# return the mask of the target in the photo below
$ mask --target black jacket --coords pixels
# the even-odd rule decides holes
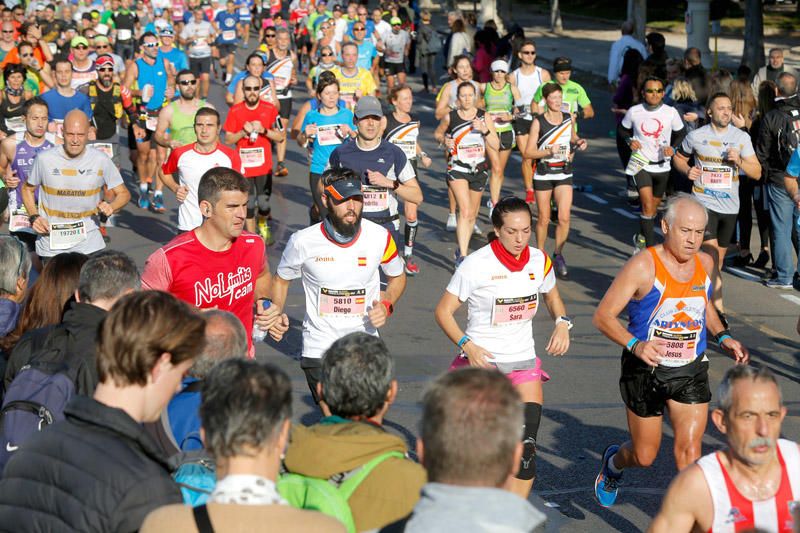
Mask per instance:
[[[89,374],[86,378],[86,387],[79,387],[78,392],[88,395],[92,394],[98,380],[95,359],[96,351],[95,344],[98,326],[107,314],[105,310],[91,304],[70,301],[67,305],[60,324],[54,328],[50,327],[41,328],[28,332],[22,336],[12,352],[4,375],[4,390],[7,390],[14,378],[22,367],[30,362],[33,355],[45,346],[46,340],[54,329],[64,329],[69,335],[70,345],[67,353],[86,359],[86,366]]]
[[[148,513],[163,505],[181,503],[181,495],[178,487],[170,477],[166,460],[140,425],[122,410],[109,407],[87,396],[75,396],[65,408],[66,420],[59,422],[36,434],[9,460],[0,483],[0,529],[21,532],[70,532],[129,532],[138,530]]]
[[[768,112],[761,122],[754,148],[762,168],[762,178],[765,183],[772,183],[784,187],[784,177],[787,163],[779,152],[778,134],[789,126],[788,112],[794,109],[800,110],[800,99],[796,96],[777,101],[776,108]]]

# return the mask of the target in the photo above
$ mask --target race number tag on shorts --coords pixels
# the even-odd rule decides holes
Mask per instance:
[[[561,109],[562,112],[567,113],[571,113],[571,104],[567,102],[562,102]]]
[[[524,321],[530,320],[535,316],[537,309],[537,293],[529,296],[508,298],[495,298],[492,313],[492,326],[507,325]]]
[[[110,143],[97,143],[92,145],[96,149],[106,154],[108,157],[113,158],[113,145]]]
[[[242,148],[239,152],[242,165],[246,168],[250,168],[262,166],[265,162],[264,147],[255,147],[253,148]]]
[[[226,30],[222,32],[222,39],[225,41],[231,41],[236,39],[236,31],[234,30]]]
[[[146,119],[146,129],[150,131],[155,131],[157,126],[158,119],[158,115],[154,116],[148,115]]]
[[[31,225],[27,213],[23,210],[15,210],[12,214],[9,220],[9,232],[17,232],[22,231],[31,232]]]
[[[84,221],[70,223],[50,224],[50,250],[62,250],[69,249],[81,243],[87,238],[87,234]]]
[[[275,86],[276,86],[276,90],[281,91],[285,89],[288,85],[290,80],[286,77],[278,76],[274,76]]]
[[[366,314],[366,289],[348,289],[344,290],[328,289],[324,287],[320,289],[318,307],[320,316],[351,317],[362,316]]]
[[[320,146],[338,145],[342,143],[342,140],[339,136],[338,131],[341,125],[335,124],[336,125],[317,126],[317,138]]]
[[[630,158],[627,166],[625,170],[625,174],[631,176],[635,175],[651,162],[639,152],[633,152]]]
[[[694,361],[697,355],[696,348],[698,333],[697,331],[686,331],[676,332],[654,328],[649,340],[659,339],[661,345],[666,348],[665,354],[660,363],[662,366],[673,367],[683,366]]]
[[[119,29],[117,32],[117,40],[120,41],[126,41],[131,39],[132,37],[132,31],[129,29]]]
[[[710,189],[731,189],[732,187],[734,171],[732,167],[721,165],[718,166],[704,165],[702,167],[701,182],[704,187]]]
[[[389,207],[388,203],[389,193],[388,189],[378,187],[362,186],[364,212],[373,212],[387,210]]]
[[[407,158],[411,159],[415,159],[417,157],[416,146],[416,142],[413,140],[403,140],[401,139],[392,141],[392,143],[402,149]]]

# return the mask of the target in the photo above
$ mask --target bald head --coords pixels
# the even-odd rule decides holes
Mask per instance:
[[[677,193],[668,200],[664,216],[664,219],[668,227],[672,227],[675,223],[690,218],[698,220],[702,220],[704,225],[707,223],[708,217],[706,208],[693,196],[685,193]]]
[[[69,112],[65,117],[63,126],[64,144],[64,151],[70,157],[79,157],[84,152],[88,136],[89,126],[89,121],[87,115],[82,111],[76,109]]]

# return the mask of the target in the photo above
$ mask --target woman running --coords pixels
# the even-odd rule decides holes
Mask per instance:
[[[545,350],[553,356],[562,356],[567,352],[570,343],[569,334],[572,324],[558,291],[550,259],[544,252],[529,245],[532,227],[532,217],[527,203],[517,197],[505,197],[496,204],[491,216],[494,232],[493,241],[466,258],[453,275],[435,311],[437,322],[449,339],[458,346],[460,352],[451,365],[451,369],[463,366],[494,367],[505,374],[515,387],[524,403],[525,425],[523,436],[523,452],[513,491],[527,499],[535,477],[536,439],[541,415],[543,399],[542,383],[550,378],[543,370],[535,348],[532,321],[538,309],[540,291],[555,326]],[[453,315],[464,302],[468,303],[467,328],[462,330]]]
[[[568,274],[567,266],[562,253],[568,235],[573,194],[572,163],[574,152],[571,145],[580,150],[585,150],[587,146],[586,140],[578,138],[575,123],[571,114],[562,111],[562,89],[556,82],[543,85],[542,94],[546,107],[543,113],[535,116],[531,126],[529,141],[526,147],[525,157],[538,161],[533,178],[538,214],[536,229],[537,244],[541,251],[545,249],[551,214],[551,197],[555,200],[556,207],[558,211],[558,220],[555,233],[555,250],[553,259],[557,275],[564,279]]]
[[[488,176],[487,148],[496,151],[500,148],[493,122],[485,119],[485,113],[475,106],[477,93],[474,86],[469,80],[459,84],[457,90],[458,109],[449,112],[441,121],[434,134],[435,139],[448,148],[448,160],[447,183],[456,201],[458,212],[456,232],[457,242],[455,253],[456,268],[468,253],[469,243],[477,217],[480,201]]]

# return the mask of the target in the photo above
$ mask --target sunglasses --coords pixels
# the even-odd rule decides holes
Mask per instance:
[[[104,67],[102,68],[98,68],[97,71],[100,72],[105,72],[103,71],[111,72],[113,71],[113,67]]]
[[[335,55],[331,53],[324,53],[320,55],[322,56],[320,57],[332,57]]]
[[[664,89],[662,88],[660,89],[646,89],[643,91],[647,94],[660,94],[664,93]]]
[[[158,43],[156,42],[153,42],[149,43],[144,43],[142,46],[145,48],[154,48],[158,46]]]
[[[183,86],[193,86],[197,84],[197,80],[182,80],[178,82],[178,83]]]
[[[252,86],[248,86],[250,87],[243,87],[243,91],[248,92],[256,92],[260,91],[260,87]]]
[[[276,34],[274,33],[270,34],[265,34],[265,37],[268,38],[275,38],[276,36]]]
[[[354,28],[353,31],[365,31],[365,28]]]
[[[29,58],[35,56],[32,54],[20,54],[20,57],[25,58]]]
[[[523,55],[536,55],[536,51],[521,51],[520,53]]]
[[[2,30],[2,33],[7,34],[13,34],[14,32],[14,30]]]
[[[74,49],[81,50],[87,50],[88,48],[88,46],[84,45],[78,45],[74,47]]]
[[[97,44],[96,47],[97,49],[101,49],[110,48],[110,45],[106,44]]]

